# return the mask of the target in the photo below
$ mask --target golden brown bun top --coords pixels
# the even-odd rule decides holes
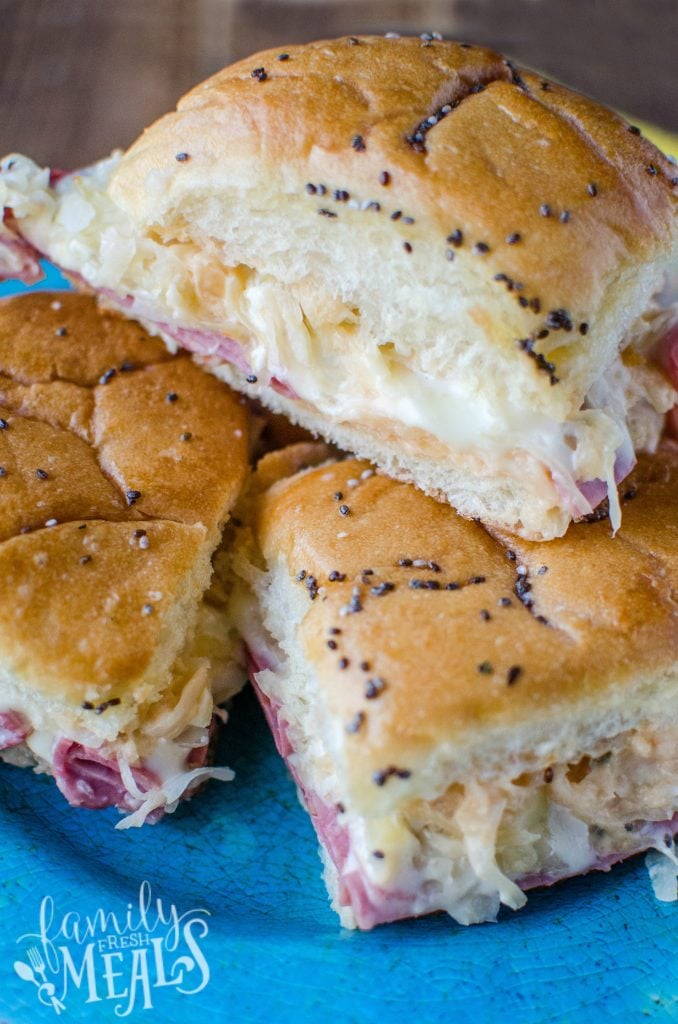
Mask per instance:
[[[648,141],[631,132],[624,119],[596,103],[540,76],[516,68],[505,57],[479,46],[419,38],[347,37],[260,52],[223,70],[186,95],[176,110],[149,128],[126,154],[113,182],[113,194],[140,222],[162,221],[165,196],[172,207],[205,188],[248,187],[248,182],[276,180],[279,191],[304,193],[304,182],[315,188],[305,199],[312,211],[324,207],[341,217],[346,202],[335,198],[335,190],[375,202],[364,217],[400,215],[392,226],[394,238],[416,242],[421,232],[438,236],[441,265],[448,249],[460,259],[480,242],[490,249],[475,256],[479,273],[487,275],[500,301],[510,284],[515,303],[527,303],[512,319],[523,337],[549,327],[548,314],[566,308],[574,322],[572,334],[556,324],[557,337],[581,350],[587,342],[578,335],[579,319],[599,304],[600,294],[618,267],[666,255],[677,240],[678,170]],[[153,191],[145,185],[150,171],[163,173],[163,189]],[[559,349],[549,343],[549,357],[559,364]],[[256,212],[256,195],[252,187],[246,198]],[[182,230],[174,221],[166,229]]]
[[[93,298],[67,293],[37,293],[14,297],[0,302],[0,578],[0,660],[3,670],[40,691],[76,704],[132,694],[139,700],[151,692],[133,690],[142,679],[163,683],[185,635],[185,625],[176,619],[178,608],[192,611],[209,579],[209,558],[247,472],[248,423],[243,401],[184,357],[174,358],[138,324],[99,311]]]
[[[309,604],[299,634],[331,719],[342,725],[345,768],[354,792],[367,804],[378,797],[372,776],[393,766],[414,772],[426,771],[434,752],[492,745],[492,736],[502,733],[499,761],[530,748],[531,729],[544,720],[550,723],[557,749],[559,730],[610,711],[609,734],[613,736],[626,712],[638,718],[637,695],[653,693],[655,714],[664,674],[666,714],[675,698],[678,639],[678,445],[667,441],[655,457],[644,457],[625,487],[623,528],[612,540],[608,520],[575,524],[564,538],[541,544],[514,539],[501,541],[413,487],[378,475],[361,476],[368,467],[352,460],[325,464],[271,484],[285,472],[284,452],[264,460],[264,478],[269,486],[255,502],[255,534],[270,567],[282,564]],[[305,445],[289,453],[288,472],[314,460]],[[388,794],[397,795],[397,775]],[[365,718],[353,733],[357,715]],[[487,762],[498,759],[490,748]]]

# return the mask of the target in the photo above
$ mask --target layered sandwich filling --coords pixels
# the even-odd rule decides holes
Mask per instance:
[[[468,757],[455,777],[452,765],[424,783],[426,794],[411,790],[407,781],[395,805],[388,799],[365,806],[349,782],[350,729],[330,716],[316,673],[321,669],[306,658],[299,640],[297,616],[305,616],[308,600],[289,591],[286,568],[261,572],[250,549],[241,549],[233,562],[237,577],[232,614],[247,642],[251,678],[280,753],[289,768],[318,835],[333,905],[346,926],[364,928],[403,918],[444,910],[462,925],[495,919],[502,904],[517,910],[525,903],[525,891],[592,870],[607,870],[613,863],[650,848],[660,852],[664,869],[653,867],[658,897],[675,900],[678,863],[672,838],[678,829],[678,755],[675,717],[645,719],[614,734],[606,734],[604,723],[593,730],[587,746],[557,757],[541,742],[540,749],[514,753],[513,761],[530,767],[487,770],[481,777],[477,765],[486,759]]]
[[[106,716],[114,718],[121,703],[115,699],[98,704],[86,700],[79,709],[54,708],[15,686],[6,706],[0,710],[0,757],[7,762],[53,775],[61,792],[72,806],[94,809],[113,806],[128,814],[115,827],[125,828],[142,825],[176,809],[180,800],[189,797],[201,783],[212,777],[227,782],[234,777],[230,768],[208,766],[210,747],[218,720],[226,721],[227,712],[219,706],[241,689],[244,675],[240,644],[224,608],[203,600],[192,638],[176,662],[168,687],[117,732],[115,722],[106,730]]]
[[[675,746],[675,723],[647,724],[602,742],[595,751],[574,761],[550,764],[537,772],[487,779],[468,778],[455,781],[436,800],[408,799],[385,818],[361,815],[341,787],[339,774],[304,721],[274,695],[290,692],[289,670],[272,646],[261,648],[250,660],[251,677],[279,751],[289,767],[320,840],[328,887],[333,896],[333,906],[346,926],[368,929],[378,924],[444,910],[462,925],[494,920],[502,904],[517,910],[526,902],[524,891],[592,870],[604,870],[625,857],[652,848],[664,855],[674,885],[659,871],[662,887],[654,889],[662,899],[675,899],[678,863],[673,838],[678,826],[678,756]]]
[[[540,511],[563,508],[571,519],[586,515],[607,495],[614,527],[621,521],[615,486],[632,469],[636,448],[655,448],[665,412],[675,403],[675,392],[665,377],[647,361],[667,317],[638,324],[621,355],[602,371],[579,410],[561,421],[527,404],[516,405],[507,390],[495,395],[469,385],[470,367],[456,377],[441,378],[418,360],[416,345],[406,354],[387,339],[366,339],[359,309],[322,291],[310,280],[286,284],[242,264],[232,265],[218,240],[161,239],[150,234],[140,237],[126,215],[105,192],[119,158],[115,157],[51,184],[49,172],[18,156],[5,164],[0,182],[0,205],[11,211],[30,246],[105,295],[106,300],[162,336],[171,348],[180,345],[193,351],[210,370],[313,428],[317,414],[337,425],[361,425],[386,445],[397,442],[407,459],[441,463],[452,449],[472,474],[488,478],[503,477],[526,485]],[[4,232],[6,274],[34,275],[36,268],[8,217]]]

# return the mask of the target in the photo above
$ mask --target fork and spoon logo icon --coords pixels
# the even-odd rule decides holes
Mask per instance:
[[[13,966],[16,974],[23,980],[34,984],[38,987],[37,996],[41,1003],[46,1006],[52,1006],[56,1014],[60,1015],[65,1006],[56,996],[56,987],[52,982],[48,981],[45,962],[41,953],[37,947],[33,946],[26,951],[29,963],[19,960],[15,961]]]

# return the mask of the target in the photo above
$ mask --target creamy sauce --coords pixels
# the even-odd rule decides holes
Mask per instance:
[[[533,472],[529,485],[554,505],[564,505],[573,517],[591,512],[591,505],[578,486],[583,481],[601,480],[613,497],[615,461],[620,450],[632,448],[623,398],[624,380],[630,373],[618,360],[606,376],[615,388],[600,381],[586,408],[562,422],[530,408],[469,390],[452,379],[436,379],[420,371],[405,357],[365,339],[359,332],[359,313],[337,299],[317,294],[310,283],[292,287],[243,267],[218,266],[214,255],[190,243],[162,244],[149,237],[139,237],[133,224],[104,191],[120,157],[113,157],[49,187],[49,174],[25,158],[17,156],[11,169],[0,175],[0,204],[13,209],[28,240],[62,266],[81,275],[90,286],[113,290],[127,314],[151,323],[169,323],[177,329],[199,330],[205,338],[225,336],[241,344],[262,390],[275,377],[336,423],[361,423],[376,417],[423,431],[447,447],[478,456],[491,473],[524,474],[525,463],[515,459],[516,451],[525,452],[549,472]],[[614,526],[618,525],[619,509],[613,501],[611,512]],[[654,397],[668,408],[672,399]],[[608,399],[616,394],[617,408]]]

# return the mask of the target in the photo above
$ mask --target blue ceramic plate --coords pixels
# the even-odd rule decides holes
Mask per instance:
[[[252,695],[247,691],[236,699],[221,743],[220,760],[236,769],[235,783],[212,783],[194,800],[154,827],[115,832],[116,812],[73,810],[64,803],[50,779],[4,765],[0,771],[0,1018],[13,1024],[37,1024],[57,1018],[77,1022],[152,1021],[174,1024],[206,1018],[215,1024],[253,1022],[309,1024],[326,1020],[364,1024],[451,1022],[620,1022],[678,1020],[678,917],[674,906],[655,901],[643,859],[534,893],[521,913],[502,912],[499,923],[463,929],[442,916],[383,927],[369,934],[343,932],[327,904],[312,827],[278,758]],[[52,267],[42,287],[65,287]],[[13,285],[0,287],[0,294],[19,290]]]

